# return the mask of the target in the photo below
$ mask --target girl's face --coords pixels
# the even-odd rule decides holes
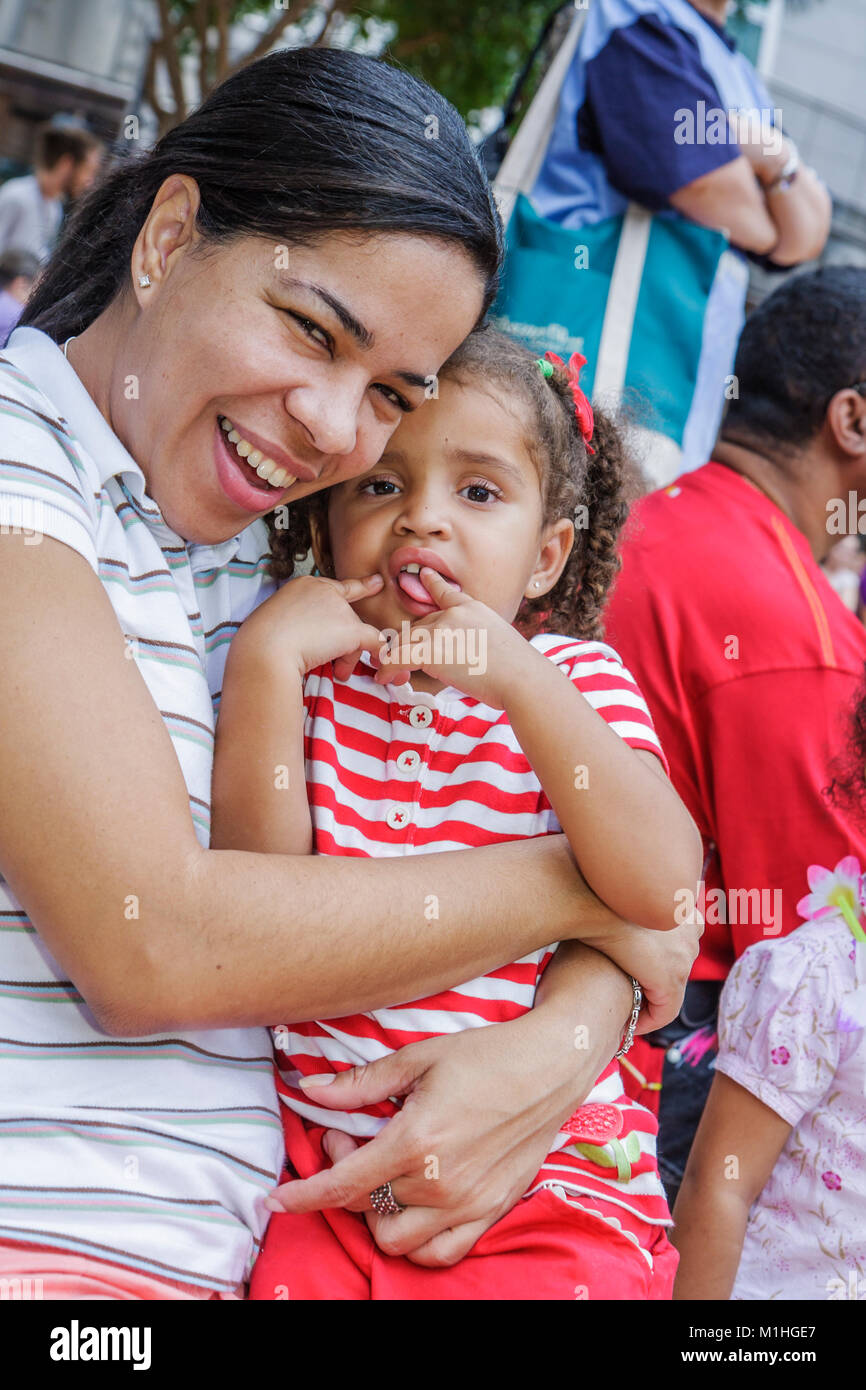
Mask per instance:
[[[420,581],[404,571],[406,564],[428,564],[511,623],[524,596],[537,598],[554,586],[566,562],[573,539],[573,524],[566,519],[544,526],[539,476],[525,445],[527,422],[498,390],[440,380],[439,395],[403,421],[378,465],[363,477],[342,484],[329,495],[328,538],[317,546],[320,567],[342,579],[379,572],[385,580],[383,591],[355,606],[363,620],[392,630],[436,611]]]
[[[238,534],[255,519],[310,492],[365,472],[376,462],[404,414],[425,402],[425,384],[471,329],[481,310],[483,289],[477,268],[459,247],[410,235],[330,236],[309,247],[292,248],[249,237],[203,250],[189,230],[189,180],[182,180],[154,211],[137,244],[132,265],[135,302],[121,337],[123,356],[115,362],[104,413],[145,474],[149,491],[170,527],[185,539],[214,544]],[[140,288],[137,277],[147,271],[151,287]]]

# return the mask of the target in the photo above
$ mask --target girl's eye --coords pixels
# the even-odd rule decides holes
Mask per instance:
[[[468,494],[467,500],[478,503],[486,503],[491,500],[496,500],[501,494],[486,483],[478,482],[474,482],[464,486],[461,490],[461,494]]]
[[[382,384],[376,384],[375,389],[387,400],[403,412],[407,413],[411,412],[414,408],[405,397],[392,388]]]
[[[331,352],[333,345],[333,341],[330,335],[314,321],[301,314],[292,311],[288,311],[293,319],[299,324],[306,336],[327,349]]]
[[[376,496],[386,496],[395,495],[398,490],[397,484],[392,479],[384,478],[376,478],[363,483],[360,488],[360,492]]]

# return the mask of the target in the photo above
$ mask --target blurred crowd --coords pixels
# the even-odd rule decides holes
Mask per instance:
[[[0,346],[17,322],[39,269],[50,257],[65,217],[73,204],[92,186],[98,174],[104,153],[102,142],[86,129],[66,124],[46,124],[37,133],[34,146],[32,172],[10,179],[0,187]]]

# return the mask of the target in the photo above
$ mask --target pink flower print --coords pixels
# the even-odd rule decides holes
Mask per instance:
[[[861,1161],[862,1155],[858,1145],[849,1140],[845,1140],[840,1147],[839,1154],[844,1163],[852,1168],[856,1168]]]
[[[790,1060],[790,1054],[788,1050],[785,1046],[778,1046],[771,1051],[771,1061],[776,1065],[786,1065]]]
[[[841,1189],[842,1185],[842,1181],[840,1175],[830,1170],[826,1170],[821,1176],[822,1180],[827,1188],[832,1191],[837,1191]]]

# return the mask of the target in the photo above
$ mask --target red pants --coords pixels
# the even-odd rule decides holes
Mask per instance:
[[[600,1218],[569,1204],[547,1189],[519,1203],[483,1235],[469,1254],[453,1268],[431,1269],[412,1264],[407,1258],[384,1255],[375,1244],[362,1215],[335,1208],[307,1214],[275,1214],[271,1219],[262,1252],[254,1267],[250,1289],[250,1299],[419,1301],[442,1300],[670,1300],[678,1256],[662,1228],[646,1226],[654,1268],[630,1239]],[[321,1128],[306,1129],[296,1115],[297,1126],[286,1124],[292,1164],[302,1177],[329,1165],[320,1148]],[[591,1197],[579,1199],[591,1208]]]

